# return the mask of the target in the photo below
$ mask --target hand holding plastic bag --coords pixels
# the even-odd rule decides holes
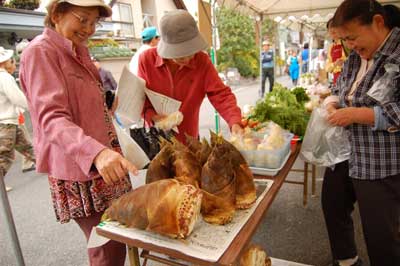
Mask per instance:
[[[332,167],[336,164],[349,159],[350,153],[350,145],[347,132],[345,128],[331,125],[326,121],[327,111],[322,108],[316,108],[312,113],[306,131],[299,156],[305,161],[318,166]]]
[[[177,112],[172,113],[164,118],[156,122],[155,123],[155,127],[162,130],[167,131],[172,130],[170,129],[175,129],[176,132],[177,130],[176,126],[180,125],[183,120],[183,114],[179,111],[175,111]]]
[[[394,64],[385,64],[384,68],[385,68],[386,72],[382,77],[377,80],[369,90],[366,94],[371,97],[383,105],[393,101],[393,99],[394,89],[391,85],[392,80],[398,75],[399,75],[399,66]]]

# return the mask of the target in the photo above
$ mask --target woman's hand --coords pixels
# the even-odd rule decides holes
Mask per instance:
[[[168,116],[164,114],[157,114],[155,115],[151,118],[154,123],[158,122],[166,118]]]
[[[127,160],[120,154],[110,149],[106,148],[101,151],[95,158],[94,163],[100,175],[104,179],[105,183],[109,185],[114,184],[127,176],[128,172],[130,172],[135,175],[137,175],[138,171],[136,167],[132,163]]]
[[[331,124],[336,126],[340,126],[345,127],[354,123],[355,108],[351,107],[347,107],[349,108],[345,108],[337,109],[329,111],[327,107],[328,113],[327,121]]]
[[[231,133],[234,135],[242,135],[244,134],[244,130],[241,126],[240,124],[233,124],[231,128]]]
[[[326,108],[326,109],[328,113],[328,115],[331,114],[337,110],[337,106],[336,108],[337,104],[335,103],[331,103],[327,105]]]

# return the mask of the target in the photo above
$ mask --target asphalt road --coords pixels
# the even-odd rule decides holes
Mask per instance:
[[[25,260],[26,266],[50,266],[57,265],[80,266],[88,265],[84,238],[75,222],[61,225],[56,222],[54,213],[52,208],[46,175],[33,172],[21,173],[21,159],[18,157],[5,179],[6,184],[14,189],[8,193],[16,226]],[[297,185],[284,184],[281,190],[254,236],[253,241],[266,249],[269,255],[277,258],[319,266],[330,265],[330,252],[320,204],[320,189],[321,181],[320,177],[317,181],[317,197],[309,197],[309,203],[305,208],[302,204],[302,187]],[[0,266],[16,265],[16,261],[13,253],[11,244],[5,229],[4,217],[0,218]],[[239,105],[252,104],[258,99],[258,83],[252,82],[233,87],[237,97]],[[214,110],[207,99],[202,106],[200,132],[201,136],[209,136],[208,130],[214,128]],[[365,247],[362,242],[360,222],[356,213],[356,229],[357,241],[360,245],[360,256],[366,261]],[[290,177],[295,179],[302,180],[301,173],[291,173]],[[228,134],[228,127],[222,120],[221,127],[225,135]],[[289,79],[283,78],[277,80],[284,84],[289,84]],[[296,162],[297,168],[302,167],[302,162]],[[319,177],[323,174],[319,171]]]

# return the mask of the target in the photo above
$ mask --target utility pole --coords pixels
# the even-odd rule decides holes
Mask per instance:
[[[211,12],[212,16],[211,20],[212,32],[212,44],[211,55],[211,59],[215,67],[217,67],[217,53],[216,49],[217,41],[217,32],[216,13],[216,7],[217,1],[215,0],[210,0],[211,2]],[[215,110],[214,114],[215,122],[215,130],[217,134],[220,132],[220,118],[219,113]]]
[[[25,266],[24,260],[22,252],[18,238],[15,225],[12,214],[9,202],[5,185],[4,180],[4,175],[0,169],[0,207],[1,217],[4,217],[4,220],[6,227],[7,232],[11,240],[12,246],[13,246],[13,250],[17,260],[17,265],[20,266]]]

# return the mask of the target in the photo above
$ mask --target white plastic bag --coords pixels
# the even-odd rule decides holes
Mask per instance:
[[[316,108],[312,113],[306,131],[300,153],[300,158],[309,163],[319,166],[331,167],[338,163],[349,159],[350,153],[350,145],[348,137],[348,133],[345,128],[331,125],[326,121],[327,111],[322,108]]]
[[[393,97],[394,91],[397,88],[393,88],[391,85],[392,80],[399,74],[399,67],[398,65],[387,63],[384,67],[386,71],[386,73],[374,83],[367,93],[367,95],[371,97],[383,105],[393,101]]]

